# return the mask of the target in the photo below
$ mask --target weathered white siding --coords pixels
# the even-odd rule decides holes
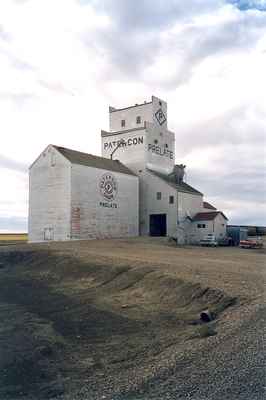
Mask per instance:
[[[182,244],[189,244],[197,241],[197,237],[195,240],[195,233],[193,229],[193,225],[191,220],[196,214],[202,210],[203,200],[203,196],[195,194],[180,192],[178,192],[178,230],[177,234],[179,243]]]
[[[183,222],[186,217],[190,216],[192,219],[197,213],[202,211],[203,197],[204,196],[189,193],[179,192],[178,193],[178,217],[180,222]]]
[[[158,172],[168,174],[172,172],[175,162],[175,139],[174,134],[163,127],[159,126],[157,122],[157,124],[147,124],[147,134],[146,157],[146,164],[148,168]]]
[[[152,103],[143,104],[138,106],[131,107],[120,110],[114,111],[109,113],[109,124],[111,132],[131,129],[136,128],[143,125],[144,121],[152,121]],[[137,125],[136,120],[137,116],[141,116],[141,123]],[[125,127],[121,127],[121,120],[125,120]]]
[[[144,171],[140,176],[140,235],[150,235],[150,214],[166,214],[167,232],[167,236],[172,236],[176,233],[177,223],[177,191],[161,179],[154,175],[148,171]],[[174,195],[174,203],[169,205],[169,197]],[[161,192],[161,200],[157,200],[157,192]]]
[[[71,184],[71,234],[73,239],[103,238],[139,236],[139,200],[138,177],[80,165],[72,165]],[[100,190],[100,183],[102,176],[106,173],[111,174],[115,179],[117,183],[117,192],[113,201],[109,202],[104,199]]]
[[[102,156],[106,158],[110,158],[112,153],[117,146],[119,141],[123,139],[125,144],[117,149],[113,155],[113,159],[117,159],[124,164],[128,166],[128,168],[137,172],[145,167],[146,159],[146,144],[147,140],[146,137],[147,133],[145,128],[135,130],[128,132],[117,134],[105,136],[102,137]]]
[[[102,157],[110,158],[112,151],[116,148],[119,141],[123,140],[125,144],[116,150],[114,157],[131,168],[137,173],[141,170],[146,167],[162,172],[170,173],[173,168],[175,160],[175,134],[167,130],[167,103],[153,96],[151,103],[143,104],[139,106],[131,107],[121,110],[110,112],[110,133],[102,132]],[[126,126],[121,128],[121,120],[126,120]],[[137,125],[136,120],[137,116],[141,117],[141,123]],[[158,112],[162,113],[162,120],[158,120]]]
[[[28,229],[30,242],[36,242],[43,241],[45,236],[55,240],[66,240],[70,238],[70,185],[71,165],[64,157],[51,146],[47,146],[49,147],[44,151],[30,168],[29,195],[29,225]]]
[[[109,115],[109,128],[111,132],[131,129],[143,126],[143,122],[149,122],[159,126],[167,130],[167,103],[164,101],[152,95],[152,101],[150,102],[121,109],[116,109],[110,110]],[[156,114],[158,110],[162,111],[166,120],[160,124],[157,119],[155,114]],[[136,118],[141,116],[141,123],[137,124]],[[125,126],[122,126],[121,121],[125,119]]]

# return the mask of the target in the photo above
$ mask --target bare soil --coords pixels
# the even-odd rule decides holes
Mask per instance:
[[[201,362],[207,353],[206,366],[217,349],[224,349],[235,338],[234,346],[245,346],[241,334],[249,331],[249,323],[265,304],[265,250],[246,250],[235,248],[176,247],[163,239],[138,238],[127,240],[82,241],[9,246],[1,246],[0,254],[0,399],[132,399],[159,399],[194,398],[187,397],[192,387],[193,375],[197,374],[196,364]],[[200,321],[200,311],[209,309],[213,319],[210,323]],[[182,376],[183,381],[191,382],[189,388],[172,386]]]

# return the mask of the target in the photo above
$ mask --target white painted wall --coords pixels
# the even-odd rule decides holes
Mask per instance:
[[[102,136],[102,156],[106,158],[110,158],[112,152],[117,146],[118,142],[122,139],[124,140],[126,144],[118,148],[114,154],[112,159],[117,159],[121,162],[126,165],[131,169],[137,172],[145,167],[146,153],[146,137],[147,133],[145,128],[140,130],[136,130],[119,134],[115,134],[110,136]]]
[[[199,243],[201,239],[202,239],[208,234],[214,234],[217,240],[222,239],[226,236],[226,230],[227,220],[220,214],[218,215],[217,215],[215,219],[211,221],[205,220],[207,221],[196,221],[192,223],[190,236],[191,238],[191,243]],[[198,228],[198,224],[205,224],[206,228]]]
[[[137,106],[135,106],[124,109],[114,111],[109,113],[109,126],[110,132],[126,130],[141,127],[139,126],[144,126],[144,121],[148,121],[152,122],[152,103],[147,103]],[[137,125],[136,120],[137,116],[141,116],[141,123]],[[121,120],[125,120],[125,127],[121,127]]]
[[[175,162],[175,137],[174,133],[160,127],[156,124],[147,124],[147,133],[146,156],[146,164],[148,168],[162,173],[168,174],[172,172]]]
[[[138,106],[135,106],[120,110],[110,112],[110,133],[102,132],[102,156],[108,159],[120,140],[125,141],[125,145],[120,147],[115,153],[114,157],[131,168],[137,173],[147,166],[149,169],[153,169],[157,171],[168,173],[172,172],[175,160],[175,134],[167,130],[167,103],[159,98],[152,96],[152,102]],[[136,124],[136,117],[141,115],[141,125],[143,129],[139,130],[140,125]],[[123,118],[126,122],[126,126],[122,129],[121,122]],[[158,119],[158,113],[162,113],[162,120]],[[127,132],[128,129],[134,129],[133,131]],[[140,144],[140,137],[144,139]]]
[[[198,239],[194,237],[199,232],[194,232],[193,227],[193,223],[187,217],[193,218],[197,213],[202,211],[203,203],[203,196],[199,195],[181,192],[178,192],[178,220],[179,222],[177,235],[178,237],[178,242],[181,244],[188,244],[196,242]]]
[[[203,202],[203,196],[199,195],[181,192],[178,192],[178,217],[180,222],[182,222],[189,215],[192,219],[198,212],[202,212]]]
[[[109,110],[109,128],[110,132],[121,131],[136,128],[143,126],[145,121],[157,125],[163,129],[167,129],[167,103],[161,99],[160,99],[152,95],[152,101],[150,102],[121,109],[115,109],[111,107],[111,110]],[[156,117],[156,113],[160,110],[164,113],[165,121],[161,120],[159,123]],[[141,123],[139,124],[136,123],[137,116],[141,116]],[[121,123],[122,120],[125,120],[125,126],[123,127]]]
[[[167,214],[167,236],[172,236],[176,233],[177,221],[177,191],[169,185],[164,181],[158,177],[146,170],[140,176],[140,235],[150,235],[150,214]],[[169,204],[169,197],[170,195],[174,196],[174,204]],[[162,195],[161,200],[157,200],[156,193],[161,191]]]
[[[44,240],[44,231],[50,229],[53,240],[66,240],[70,238],[70,186],[71,166],[70,162],[63,157],[59,152],[50,145],[41,154],[31,167],[29,174],[29,224],[28,229],[30,242],[39,242]]]
[[[72,231],[72,238],[77,239],[122,237],[139,236],[139,200],[138,177],[79,165],[72,165],[71,186],[71,203],[72,217],[71,221]],[[118,189],[117,194],[113,201],[109,202],[103,198],[100,189],[100,183],[101,177],[106,173],[110,173],[116,180]],[[101,203],[118,206],[116,208],[103,207]]]

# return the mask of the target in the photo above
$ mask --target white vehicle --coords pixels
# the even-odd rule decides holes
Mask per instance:
[[[216,239],[214,234],[207,234],[204,238],[200,240],[200,245],[203,246],[210,246],[214,247],[218,246],[218,241]]]

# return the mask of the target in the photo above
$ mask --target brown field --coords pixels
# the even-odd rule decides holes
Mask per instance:
[[[163,239],[138,238],[132,239],[48,243],[30,245],[2,246],[0,250],[0,323],[0,399],[39,399],[94,400],[179,399],[208,400],[237,399],[264,400],[264,370],[265,356],[261,337],[265,324],[265,250],[245,250],[237,248],[222,248],[176,247]],[[214,319],[207,324],[200,320],[200,311],[209,309]]]

